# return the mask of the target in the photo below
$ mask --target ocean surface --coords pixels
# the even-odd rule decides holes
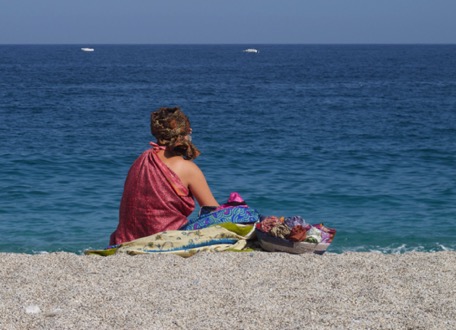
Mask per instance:
[[[191,119],[194,143],[203,152],[196,162],[204,172],[217,200],[222,204],[234,190],[262,214],[282,216],[300,215],[309,223],[322,223],[338,231],[328,252],[373,251],[384,253],[456,250],[456,45],[0,45],[0,252],[37,253],[59,251],[81,253],[86,249],[105,248],[118,220],[118,208],[126,175],[131,164],[153,139],[149,130],[149,113],[161,106],[181,106]],[[260,53],[244,53],[242,49],[256,47]],[[82,52],[80,47],[95,47],[95,52]]]

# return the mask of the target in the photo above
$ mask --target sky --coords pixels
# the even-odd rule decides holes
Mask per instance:
[[[0,44],[83,44],[87,45],[106,44],[364,44],[380,43],[385,44],[408,44],[425,43],[429,44],[456,43],[456,0],[227,0],[28,0],[0,0]]]

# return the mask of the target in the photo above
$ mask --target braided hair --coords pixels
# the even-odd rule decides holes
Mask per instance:
[[[183,156],[186,159],[192,160],[199,156],[200,151],[185,137],[192,133],[189,119],[182,111],[179,107],[163,107],[151,113],[150,121],[151,133],[156,138],[159,145],[166,146],[167,149],[177,155]]]

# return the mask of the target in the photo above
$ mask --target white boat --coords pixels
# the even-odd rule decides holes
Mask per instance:
[[[243,50],[243,52],[250,53],[258,53],[260,52],[256,49],[252,48],[248,48],[248,49]]]
[[[82,51],[87,52],[93,52],[94,50],[94,48],[81,48]]]

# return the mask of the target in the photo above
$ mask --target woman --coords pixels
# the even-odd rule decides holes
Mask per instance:
[[[146,151],[136,159],[131,168],[126,179],[119,212],[119,223],[117,229],[111,234],[110,245],[119,244],[167,230],[177,230],[188,222],[187,218],[195,208],[194,197],[200,206],[218,206],[202,172],[192,160],[199,156],[200,152],[191,142],[192,129],[188,118],[180,109],[181,108],[161,108],[151,114],[151,132],[157,140],[156,144],[151,142],[152,148]]]

